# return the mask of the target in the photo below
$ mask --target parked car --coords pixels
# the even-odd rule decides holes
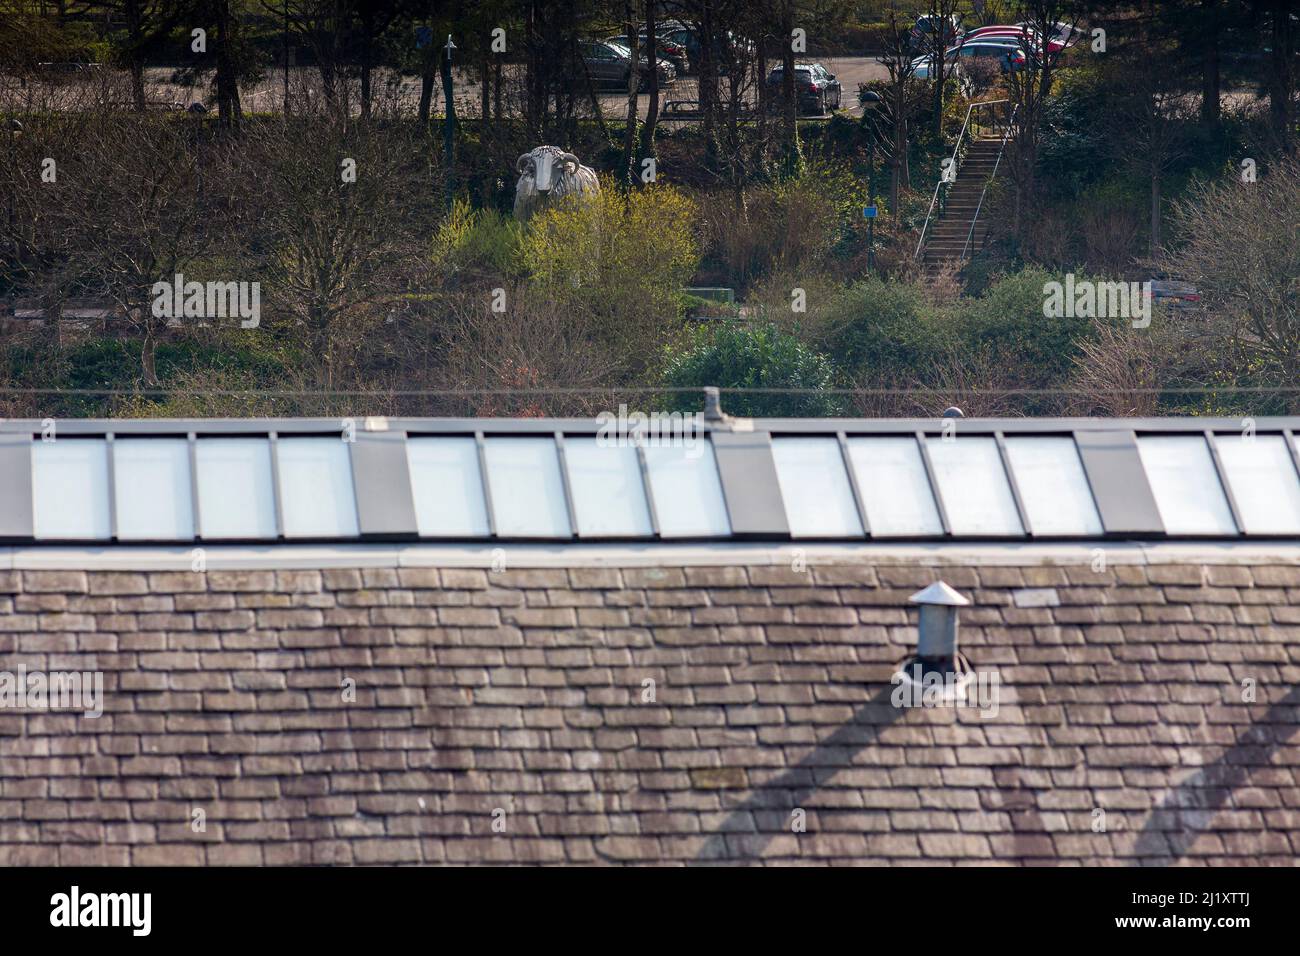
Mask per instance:
[[[961,15],[954,14],[944,19],[934,15],[925,15],[918,17],[908,34],[909,49],[916,52],[932,48],[934,34],[941,31],[944,44],[954,42],[961,33]]]
[[[839,80],[819,63],[806,64],[795,64],[795,83],[799,111],[822,115],[841,107],[842,88]],[[769,74],[766,81],[769,88],[777,91],[778,96],[784,81],[784,65],[777,65]]]
[[[912,59],[912,75],[914,79],[926,81],[931,80],[934,67],[934,55],[923,55]],[[955,61],[945,56],[945,63],[944,72],[946,77],[950,78],[954,76],[957,68]]]
[[[702,49],[698,31],[693,27],[680,21],[670,20],[658,25],[656,32],[657,39],[665,40],[682,48],[685,52],[687,71],[694,73],[699,72]],[[716,41],[714,60],[720,75],[726,75],[726,66],[728,47],[737,48],[751,58],[756,50],[753,42],[737,35],[731,31],[727,31],[724,38]]]
[[[632,58],[630,49],[624,45],[607,41],[588,41],[580,44],[580,54],[588,74],[594,83],[615,85],[625,89],[631,72]],[[657,66],[660,85],[668,85],[675,80],[676,72],[671,64],[663,60],[657,60]],[[650,65],[647,59],[638,59],[638,69],[643,77],[647,77]]]
[[[968,33],[959,40],[959,44],[971,42],[994,42],[1018,45],[1023,49],[1036,61],[1040,59],[1043,46],[1039,34],[1030,28],[1019,26],[1001,26],[984,28]],[[1059,54],[1063,48],[1062,44],[1048,41],[1047,48],[1050,55]]]
[[[1016,41],[998,38],[967,42],[948,48],[944,55],[944,75],[949,78],[963,75],[960,64],[971,65],[975,62],[996,62],[1002,72],[1020,71],[1028,64],[1029,58],[1022,46]],[[913,59],[913,76],[919,80],[928,80],[932,78],[933,56],[928,54]]]
[[[1039,39],[1038,33],[1031,25],[1025,24],[1015,25],[992,25],[975,28],[963,34],[957,43],[967,42],[979,39],[1003,38],[1032,45],[1038,45]]]
[[[1191,283],[1182,280],[1154,277],[1151,281],[1151,292],[1153,301],[1158,304],[1163,304],[1175,308],[1184,309],[1193,308],[1199,305],[1201,298],[1199,290]]]
[[[671,64],[678,75],[684,75],[687,71],[687,60],[685,48],[676,43],[669,41],[657,36],[656,41],[658,58]],[[638,50],[639,56],[642,61],[648,60],[649,54],[648,34],[643,33],[638,36]],[[605,41],[630,48],[627,35],[608,37]]]
[[[967,63],[977,60],[997,62],[1003,72],[1017,71],[1024,68],[1028,61],[1028,57],[1023,46],[1017,40],[992,37],[963,42],[945,52],[945,59],[954,56]]]

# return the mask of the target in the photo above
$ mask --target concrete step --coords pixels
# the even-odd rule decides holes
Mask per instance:
[[[955,247],[959,249],[967,242],[967,234],[963,234],[959,236],[947,237],[927,244],[927,249],[943,250]],[[981,237],[980,233],[976,233],[973,241],[978,241]]]
[[[932,223],[927,233],[922,261],[927,269],[932,269],[935,264],[960,258],[963,251],[976,248],[983,243],[989,229],[988,221],[975,219],[987,187],[999,168],[999,156],[1003,147],[1001,135],[971,139],[957,173],[957,178],[949,187],[941,217]]]

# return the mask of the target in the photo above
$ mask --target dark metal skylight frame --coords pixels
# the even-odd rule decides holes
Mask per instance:
[[[656,500],[645,448],[635,450],[652,533],[614,540],[642,541],[671,540],[996,541],[1197,538],[1295,539],[1296,534],[1247,530],[1242,507],[1220,450],[1224,442],[1271,436],[1283,438],[1291,469],[1277,481],[1300,482],[1300,451],[1295,443],[1300,417],[1242,419],[724,419],[704,422],[695,440],[709,442],[723,505],[726,532],[683,538],[663,533],[674,502]],[[573,480],[563,447],[566,439],[599,437],[609,425],[589,419],[359,419],[60,420],[52,424],[56,442],[102,438],[108,456],[107,493],[110,535],[106,538],[37,538],[33,490],[34,447],[50,437],[49,421],[13,420],[0,422],[0,540],[9,543],[107,543],[119,541],[114,439],[179,438],[189,442],[189,485],[195,537],[184,541],[131,539],[130,543],[234,544],[239,538],[203,539],[197,447],[205,438],[261,438],[270,450],[276,536],[249,541],[325,541],[374,540],[503,542],[516,540],[566,542],[593,539],[579,534]],[[515,540],[500,533],[485,453],[487,441],[512,437],[551,440],[559,463],[569,535]],[[459,437],[475,441],[489,534],[438,538],[419,534],[407,448],[407,438]],[[281,442],[304,437],[331,437],[347,443],[358,535],[286,538],[284,494],[280,464]],[[1202,439],[1232,515],[1234,534],[1169,535],[1139,450],[1139,441],[1156,435]],[[943,533],[875,535],[849,447],[856,439],[909,438],[915,441]],[[834,440],[861,526],[839,535],[793,536],[773,449],[773,439],[820,437]],[[1008,449],[1008,439],[1071,437],[1102,529],[1102,534],[1046,534],[1036,531],[1023,484]],[[955,534],[951,502],[946,501],[931,455],[934,442],[993,439],[1023,534]]]

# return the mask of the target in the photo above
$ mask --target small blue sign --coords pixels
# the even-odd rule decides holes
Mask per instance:
[[[427,26],[421,26],[416,29],[416,49],[423,49],[427,47],[432,43],[433,35],[431,27]]]
[[[878,207],[874,205],[864,207],[863,212],[864,217],[869,219],[878,217]]]

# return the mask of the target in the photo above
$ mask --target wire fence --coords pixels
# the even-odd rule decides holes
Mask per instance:
[[[604,412],[704,411],[710,391],[717,391],[722,412],[745,416],[798,417],[938,418],[954,406],[970,417],[1059,417],[1063,416],[1142,417],[1153,414],[1262,416],[1300,413],[1300,386],[1236,385],[1189,386],[1112,389],[1025,388],[945,389],[930,387],[894,388],[723,387],[719,388],[638,386],[408,389],[215,389],[180,390],[165,387],[111,388],[46,388],[0,387],[0,418],[316,417],[357,416],[424,417],[594,417]]]

